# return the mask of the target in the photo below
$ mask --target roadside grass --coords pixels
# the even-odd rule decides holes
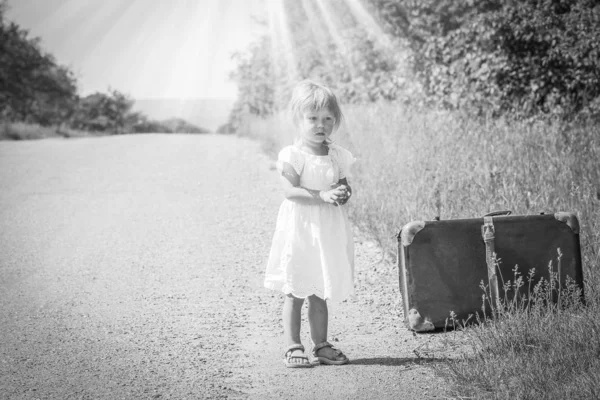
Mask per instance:
[[[77,130],[69,128],[65,126],[43,126],[36,124],[17,122],[12,123],[0,121],[0,140],[33,140],[51,138],[71,138],[86,137],[109,136],[116,134],[109,132],[104,132]],[[189,126],[185,126],[185,121],[182,122],[177,119],[166,121],[167,124],[171,124],[176,130],[171,133],[185,134],[197,134],[190,131]],[[126,134],[158,133],[158,131],[149,129],[149,132],[129,132]],[[170,132],[165,125],[165,132]],[[179,122],[181,126],[177,125]]]
[[[530,284],[533,274],[522,278],[515,267],[513,280],[505,283],[504,288],[508,295],[497,305],[490,304],[490,293],[486,293],[485,300],[491,313],[475,319],[479,323],[467,325],[452,318],[449,326],[464,333],[461,342],[470,344],[470,354],[461,354],[434,368],[452,384],[448,391],[458,398],[497,399],[600,399],[600,303],[596,296],[582,302],[582,292],[573,280],[564,283],[558,282],[556,273],[550,272],[550,280],[542,280],[534,286]]]
[[[0,124],[0,140],[31,140],[61,137],[67,138],[74,137],[84,137],[93,136],[93,134],[88,132],[75,130],[63,127],[47,127],[36,124],[20,123],[22,122],[12,123],[5,123]]]
[[[576,213],[579,219],[586,306],[574,301],[565,301],[560,308],[548,305],[532,308],[509,307],[497,313],[496,318],[484,320],[479,324],[460,327],[472,341],[474,353],[443,364],[437,370],[450,379],[458,396],[480,398],[597,398],[600,391],[600,329],[598,323],[600,313],[600,127],[592,124],[569,124],[557,121],[472,118],[465,114],[418,109],[407,109],[394,105],[381,104],[369,106],[345,106],[346,123],[333,139],[352,151],[359,161],[354,166],[350,182],[356,195],[348,204],[354,223],[379,243],[391,260],[395,260],[397,245],[396,236],[403,225],[414,220],[473,218],[495,210],[509,210],[518,215],[526,215],[567,211]],[[267,119],[247,118],[239,134],[256,138],[270,157],[275,157],[282,146],[292,143],[293,129],[284,114]]]

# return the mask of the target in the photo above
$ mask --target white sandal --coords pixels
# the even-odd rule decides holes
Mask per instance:
[[[284,358],[283,362],[287,368],[308,368],[313,367],[313,364],[311,363],[306,355],[292,355],[293,350],[300,350],[304,352],[306,350],[302,344],[295,344],[290,346],[286,350],[284,354]],[[292,360],[305,360],[302,362],[292,362]]]

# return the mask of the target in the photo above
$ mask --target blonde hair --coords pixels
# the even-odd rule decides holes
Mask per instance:
[[[338,129],[343,119],[343,115],[339,106],[337,98],[331,89],[325,86],[309,80],[304,80],[297,84],[292,93],[292,97],[290,103],[290,111],[294,124],[298,125],[299,120],[302,118],[302,114],[308,111],[313,111],[320,110],[324,108],[328,109],[334,116],[334,130]]]

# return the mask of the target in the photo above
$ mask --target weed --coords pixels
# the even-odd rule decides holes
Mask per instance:
[[[549,280],[541,279],[532,287],[526,286],[515,267],[515,280],[504,284],[505,292],[515,291],[511,297],[507,296],[500,300],[499,308],[487,303],[485,309],[492,308],[492,314],[477,318],[478,324],[468,325],[453,322],[473,345],[473,355],[452,359],[436,368],[453,383],[453,391],[457,394],[479,398],[511,398],[534,399],[595,398],[600,391],[600,324],[598,320],[600,305],[596,298],[584,304],[580,288],[571,279],[561,285],[556,274],[552,272]],[[526,280],[532,281],[534,272],[530,271]],[[489,293],[485,292],[484,301],[488,301]]]

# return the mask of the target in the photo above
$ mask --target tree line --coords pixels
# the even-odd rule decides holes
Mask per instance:
[[[497,116],[509,113],[524,117],[550,115],[566,120],[582,117],[597,117],[600,113],[600,3],[596,0],[366,0],[331,0],[325,3],[314,0],[282,0],[291,44],[281,47],[281,35],[264,35],[245,52],[236,54],[237,67],[231,75],[239,87],[239,98],[230,117],[229,129],[233,131],[244,113],[266,117],[286,105],[290,86],[299,79],[312,78],[332,86],[345,103],[359,103],[385,101],[432,105],[449,109],[462,109],[473,113]],[[285,50],[292,48],[293,57],[285,56]],[[357,3],[364,8],[357,13]]]
[[[110,133],[114,134],[146,132],[157,132],[168,133],[172,132],[203,133],[208,131],[178,119],[166,121],[153,121],[142,113],[132,111],[134,100],[125,94],[110,87],[106,93],[98,92],[83,97],[78,94],[77,80],[73,72],[67,67],[58,63],[54,56],[42,48],[40,39],[30,37],[29,32],[14,22],[6,20],[6,13],[9,6],[7,0],[0,0],[0,122],[23,122],[45,126],[64,126],[78,130]]]

